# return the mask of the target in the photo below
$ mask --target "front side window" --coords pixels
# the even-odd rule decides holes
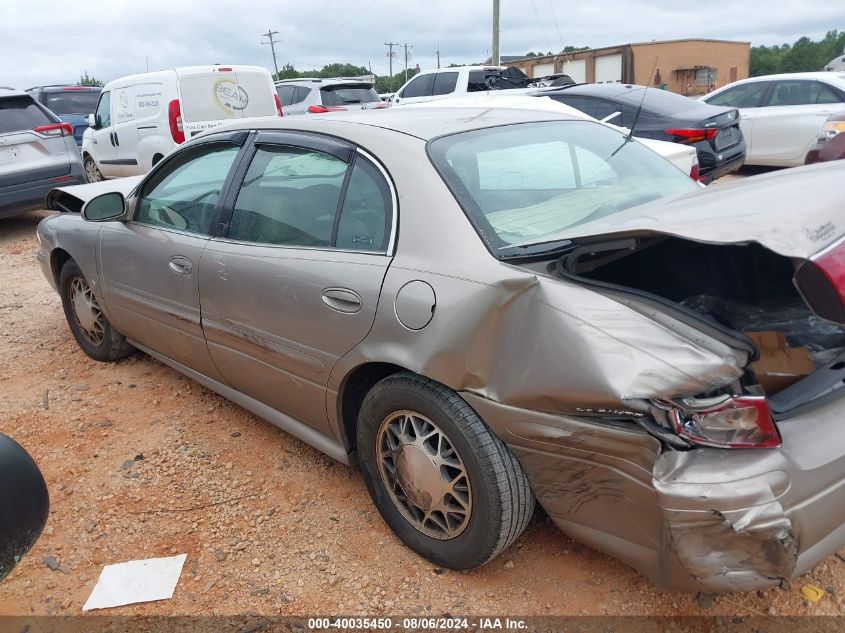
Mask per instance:
[[[432,74],[425,74],[414,78],[405,88],[400,96],[403,98],[407,98],[427,96],[431,95],[433,77]]]
[[[743,108],[759,107],[762,103],[770,82],[764,82],[757,81],[731,87],[705,100],[709,105]]]
[[[96,120],[98,128],[107,128],[111,126],[110,105],[110,92],[102,92],[96,111]]]
[[[161,167],[145,185],[139,196],[135,218],[136,222],[163,228],[177,229],[203,235],[209,234],[221,191],[240,147],[229,143],[205,145],[193,151],[180,153]]]
[[[492,253],[504,255],[523,246],[561,240],[576,235],[581,224],[615,214],[630,216],[638,205],[670,195],[698,190],[698,185],[672,164],[636,142],[628,142],[623,134],[603,125],[586,121],[561,121],[511,125],[459,133],[429,141],[430,158]]]

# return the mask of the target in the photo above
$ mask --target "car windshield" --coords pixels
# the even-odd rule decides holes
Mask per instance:
[[[87,90],[76,91],[72,90],[48,93],[46,95],[46,105],[50,110],[59,115],[74,114],[86,114],[93,113],[96,109],[99,97],[99,91]]]
[[[489,249],[498,256],[511,256],[519,248],[566,239],[576,235],[578,226],[593,220],[615,214],[630,216],[636,206],[662,197],[697,190],[699,185],[669,162],[636,141],[627,142],[623,134],[602,124],[586,121],[555,121],[511,125],[464,132],[431,140],[428,148],[431,159]]]

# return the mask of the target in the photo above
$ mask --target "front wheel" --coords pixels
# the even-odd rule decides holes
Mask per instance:
[[[59,286],[65,316],[71,330],[80,348],[90,357],[96,360],[106,362],[119,360],[133,352],[135,348],[127,342],[126,338],[113,328],[100,307],[98,301],[91,288],[78,266],[73,260],[69,260],[62,268],[60,275]]]
[[[89,183],[98,182],[104,180],[104,179],[95,162],[92,157],[86,155],[84,159],[83,164],[87,179]]]
[[[382,380],[365,397],[359,416],[357,436],[359,456],[366,485],[382,517],[403,542],[422,556],[443,567],[459,570],[471,569],[487,563],[505,549],[523,532],[533,513],[535,502],[525,473],[511,452],[459,395],[441,384],[411,373],[399,373]]]

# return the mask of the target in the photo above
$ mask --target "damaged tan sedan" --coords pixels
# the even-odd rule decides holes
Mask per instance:
[[[805,572],[845,543],[845,328],[844,166],[835,163],[764,176],[706,191],[647,148],[600,123],[529,111],[446,108],[242,122],[200,135],[175,150],[145,177],[53,190],[47,204],[61,213],[39,224],[39,257],[45,275],[60,293],[70,329],[84,352],[100,361],[116,361],[138,348],[346,464],[359,464],[373,500],[390,528],[413,550],[442,566],[465,570],[485,564],[513,543],[528,523],[536,500],[566,534],[615,556],[663,586],[681,590],[740,590],[772,585]]]

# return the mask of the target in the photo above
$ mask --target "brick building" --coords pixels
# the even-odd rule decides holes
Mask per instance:
[[[657,86],[664,85],[670,91],[691,96],[704,94],[713,89],[749,76],[750,42],[705,39],[681,39],[628,44],[567,53],[506,61],[503,65],[519,67],[531,78],[559,72],[568,73],[576,82],[597,83],[615,82]]]

